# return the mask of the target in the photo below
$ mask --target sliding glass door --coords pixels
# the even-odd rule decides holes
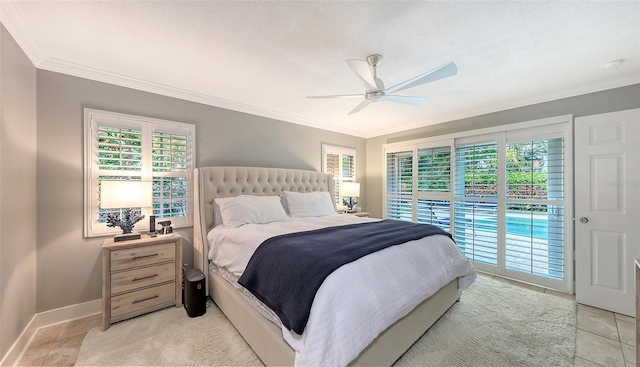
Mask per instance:
[[[385,146],[385,218],[432,224],[451,232],[458,247],[473,262],[477,269],[558,289],[570,290],[572,286],[567,262],[572,246],[567,241],[567,230],[571,225],[565,216],[567,191],[565,182],[567,167],[565,144],[565,124],[557,126],[506,131],[425,143]]]
[[[509,142],[506,146],[506,195],[505,200],[506,244],[505,265],[506,269],[559,280],[564,279],[564,141],[561,137],[553,139]]]
[[[472,261],[494,267],[498,267],[498,218],[497,214],[498,182],[498,147],[497,142],[486,142],[482,143],[459,146],[455,147],[455,190],[454,221],[455,229],[452,234],[462,252]]]

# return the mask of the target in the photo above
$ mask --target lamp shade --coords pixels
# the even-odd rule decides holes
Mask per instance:
[[[124,208],[151,207],[153,202],[152,193],[152,182],[130,181],[102,181],[100,187],[100,208]]]
[[[345,182],[341,184],[341,194],[342,196],[355,197],[359,197],[360,195],[360,185],[359,183],[349,182]]]

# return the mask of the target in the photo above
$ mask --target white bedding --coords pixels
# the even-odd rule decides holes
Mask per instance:
[[[410,242],[400,246],[392,246],[340,267],[327,278],[316,295],[305,331],[301,336],[283,328],[283,337],[296,352],[295,366],[344,366],[357,357],[379,334],[453,279],[458,278],[459,289],[466,289],[476,278],[475,270],[471,264],[447,236],[436,235]],[[265,240],[275,235],[315,229],[324,227],[374,221],[378,219],[362,218],[346,214],[312,218],[297,218],[287,222],[277,222],[266,224],[250,224],[237,228],[214,227],[208,235],[209,245],[209,258],[217,267],[222,268],[237,277],[241,275],[256,248]]]

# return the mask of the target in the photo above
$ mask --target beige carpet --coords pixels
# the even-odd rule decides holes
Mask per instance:
[[[575,346],[576,318],[575,303],[552,295],[544,294],[513,286],[506,283],[480,277],[463,295],[461,302],[455,304],[395,365],[399,367],[410,366],[568,366],[573,364]],[[250,366],[263,365],[220,311],[214,305],[208,309],[205,317],[189,318],[183,309],[170,308],[113,325],[108,331],[102,333],[98,327],[91,330],[84,339],[75,366]]]

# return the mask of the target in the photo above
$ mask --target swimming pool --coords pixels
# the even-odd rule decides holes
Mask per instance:
[[[553,223],[543,219],[535,219],[523,217],[508,217],[506,219],[506,230],[507,234],[530,236],[547,239],[549,236],[549,226],[553,226]],[[497,231],[497,218],[476,218],[474,222],[475,228],[490,231]],[[466,218],[461,221],[471,224],[470,218]],[[561,229],[557,227],[557,230],[551,233],[557,232]]]
[[[526,236],[533,235],[533,237],[548,238],[549,221],[541,219],[535,219],[520,217],[506,217],[506,229],[507,233]]]

